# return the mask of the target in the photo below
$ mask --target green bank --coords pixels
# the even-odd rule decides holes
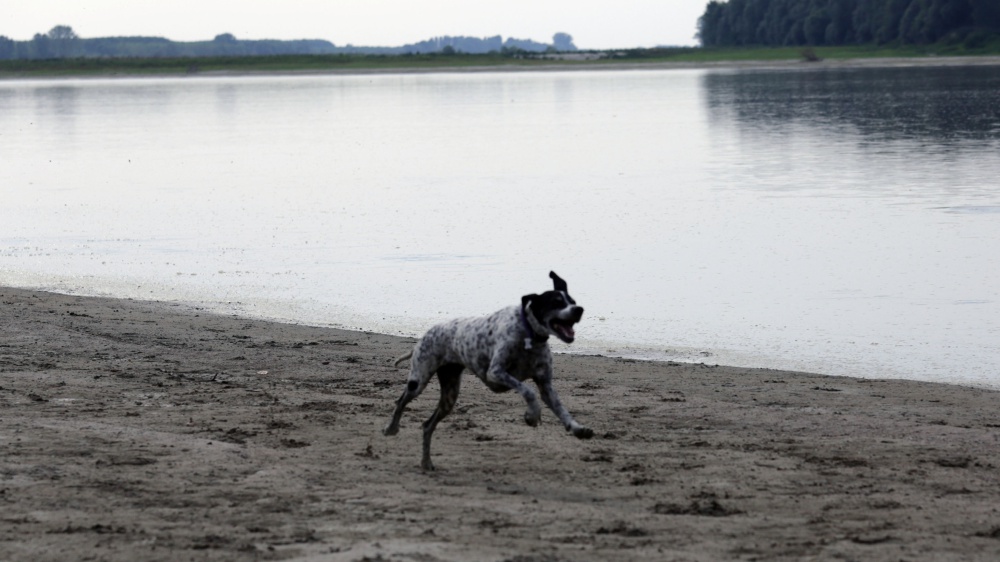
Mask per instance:
[[[511,56],[497,53],[484,54],[356,55],[349,54],[209,57],[189,58],[72,58],[37,60],[0,60],[0,78],[133,76],[160,75],[177,76],[222,73],[351,72],[408,71],[479,69],[540,69],[555,66],[608,68],[617,64],[633,67],[637,65],[671,63],[702,64],[790,61],[846,60],[882,57],[905,58],[929,58],[945,56],[974,56],[1000,55],[1000,44],[990,44],[975,48],[960,46],[846,46],[758,48],[713,48],[691,47],[643,49],[557,54]]]

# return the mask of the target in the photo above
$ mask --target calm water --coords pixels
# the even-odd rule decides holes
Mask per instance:
[[[444,317],[485,313],[547,288],[550,268],[561,274],[587,312],[573,350],[652,358],[785,368],[881,378],[900,377],[1000,387],[1000,251],[1000,67],[815,71],[653,71],[0,82],[0,283],[72,292],[190,302],[250,315],[414,335]]]

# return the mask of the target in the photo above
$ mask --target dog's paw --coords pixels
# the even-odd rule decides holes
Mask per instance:
[[[399,427],[390,425],[385,427],[382,431],[384,436],[392,436],[397,434],[399,430]]]
[[[536,427],[539,423],[540,419],[540,412],[534,412],[530,410],[525,412],[524,417],[526,424],[532,427]]]
[[[572,432],[574,436],[580,439],[588,439],[592,438],[594,434],[593,430],[587,427],[579,426],[572,429]]]

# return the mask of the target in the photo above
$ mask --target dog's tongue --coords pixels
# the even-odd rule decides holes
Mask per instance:
[[[573,339],[575,336],[575,331],[572,324],[555,323],[554,326],[563,336],[569,339]]]

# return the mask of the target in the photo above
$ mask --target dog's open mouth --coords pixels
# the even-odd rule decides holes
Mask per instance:
[[[575,332],[574,327],[575,321],[554,319],[550,321],[550,326],[557,336],[563,341],[567,343],[572,343],[575,338]]]

